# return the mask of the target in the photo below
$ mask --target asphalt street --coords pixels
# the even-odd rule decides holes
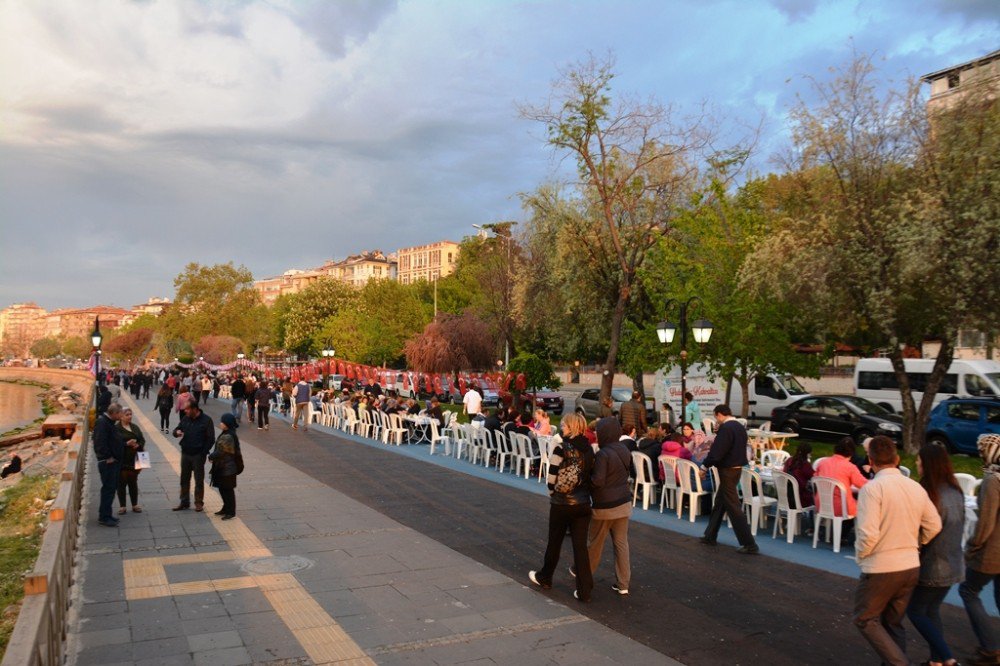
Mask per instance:
[[[610,591],[613,575],[609,543],[597,576],[593,603],[579,605],[579,611],[618,632],[686,664],[794,664],[877,663],[874,656],[850,620],[855,579],[763,556],[741,556],[730,547],[706,547],[693,538],[632,522],[630,533],[632,574],[631,595],[622,598]],[[539,568],[545,546],[548,506],[545,498],[373,447],[347,438],[316,431],[292,431],[287,423],[274,418],[269,432],[243,427],[240,437],[323,483],[405,525],[528,586],[527,570]],[[959,657],[972,652],[975,642],[963,610],[946,604],[942,613],[949,640]],[[571,560],[568,538],[552,590],[537,592],[570,603],[573,587],[565,567]],[[907,624],[911,658],[920,661],[928,657],[924,640]],[[206,411],[217,421],[224,403],[211,400]]]

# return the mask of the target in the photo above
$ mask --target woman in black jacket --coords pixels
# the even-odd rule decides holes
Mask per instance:
[[[169,432],[169,427],[170,415],[173,408],[174,400],[172,390],[168,384],[163,384],[157,393],[156,402],[154,408],[158,410],[160,414],[160,430],[165,433]]]
[[[540,570],[528,572],[531,582],[543,588],[551,588],[552,577],[558,564],[562,545],[568,526],[575,556],[573,569],[576,573],[576,589],[573,596],[584,602],[590,601],[593,583],[587,548],[587,536],[591,518],[590,480],[595,460],[593,449],[585,435],[586,421],[581,415],[571,414],[562,419],[563,442],[554,448],[549,460],[550,465],[547,480],[550,497],[550,510],[548,540],[543,566]]]
[[[241,457],[239,441],[236,432],[238,425],[234,416],[227,411],[221,417],[221,422],[220,426],[222,430],[215,443],[214,449],[208,457],[212,462],[210,473],[212,485],[218,489],[223,501],[223,508],[214,515],[221,515],[223,520],[235,518],[236,506],[235,494],[236,478],[239,472],[237,461]]]

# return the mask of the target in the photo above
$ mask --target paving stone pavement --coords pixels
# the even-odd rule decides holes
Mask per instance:
[[[142,513],[127,512],[116,529],[96,524],[98,486],[95,460],[89,458],[80,547],[68,642],[70,664],[212,664],[466,664],[675,664],[679,663],[576,612],[572,598],[559,603],[395,521],[283,463],[260,448],[243,443],[247,467],[237,491],[237,520],[225,521],[211,514],[222,506],[215,489],[206,488],[206,512],[172,511],[178,488],[178,450],[174,439],[159,432],[147,416],[136,408],[136,421],[146,436],[153,466],[139,475]]]

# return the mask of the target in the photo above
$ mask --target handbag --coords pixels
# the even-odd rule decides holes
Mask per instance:
[[[240,450],[237,450],[235,454],[236,473],[237,475],[241,474],[244,470],[244,462],[242,454]]]

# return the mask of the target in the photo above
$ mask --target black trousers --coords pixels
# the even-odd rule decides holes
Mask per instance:
[[[117,493],[120,507],[125,507],[126,503],[126,489],[130,498],[132,507],[138,505],[138,487],[137,480],[140,470],[131,469],[133,470],[122,470],[119,479]]]
[[[719,468],[720,486],[710,517],[709,523],[704,535],[707,539],[716,540],[725,515],[729,517],[738,540],[742,546],[754,546],[755,542],[742,509],[737,490],[742,468],[736,467],[730,468]]]
[[[194,475],[195,485],[194,493],[195,503],[199,505],[203,504],[204,494],[204,483],[206,454],[188,454],[181,451],[180,496],[180,505],[190,506],[190,487],[192,474]]]
[[[540,583],[550,584],[559,561],[564,538],[568,527],[573,548],[577,595],[582,599],[589,600],[593,587],[593,578],[590,566],[587,544],[587,537],[592,514],[590,505],[564,505],[550,504],[548,543],[545,553],[543,567],[537,572],[536,576]]]
[[[258,404],[257,407],[258,428],[262,428],[266,425],[269,425],[269,420],[270,404],[266,403],[262,405]]]
[[[224,515],[235,515],[236,511],[236,507],[235,488],[229,487],[219,487],[218,490],[222,499],[223,503],[222,511]]]
[[[169,430],[169,424],[171,409],[173,409],[169,406],[159,408],[160,418],[160,426],[162,430]]]

